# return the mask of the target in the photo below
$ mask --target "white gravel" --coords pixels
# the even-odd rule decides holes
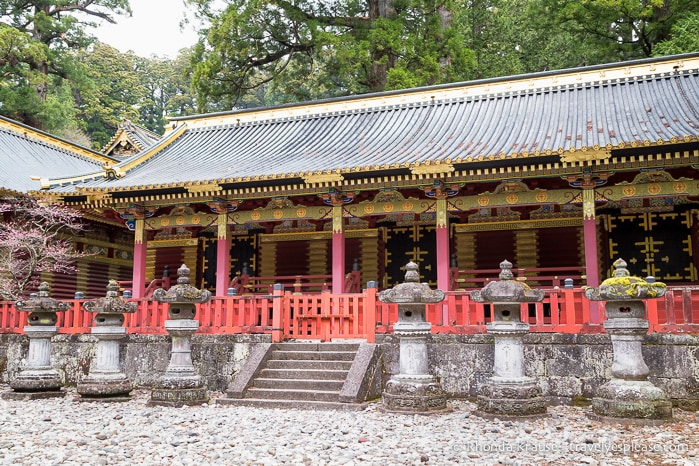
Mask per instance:
[[[588,420],[589,408],[551,406],[547,418],[528,421],[486,420],[471,414],[476,405],[467,401],[451,400],[452,412],[427,416],[389,414],[381,411],[379,403],[371,404],[365,411],[313,411],[289,409],[263,409],[211,404],[193,407],[171,408],[146,406],[148,391],[136,391],[134,399],[124,403],[77,402],[74,389],[69,389],[66,398],[30,401],[0,401],[0,465],[276,465],[497,465],[699,465],[699,413],[675,410],[675,422],[660,426],[625,426]]]

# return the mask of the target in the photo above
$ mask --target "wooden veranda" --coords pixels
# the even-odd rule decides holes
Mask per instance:
[[[198,334],[271,334],[273,343],[291,339],[311,339],[325,341],[336,339],[365,339],[372,343],[378,334],[392,333],[392,325],[397,321],[397,305],[380,303],[377,288],[367,288],[359,293],[335,294],[329,291],[318,293],[295,293],[290,290],[277,289],[270,294],[216,297],[206,304],[198,305],[197,316],[200,323]],[[545,290],[545,298],[542,302],[521,304],[521,320],[530,323],[532,332],[564,333],[604,333],[605,310],[603,302],[592,302],[583,297],[583,288],[553,288]],[[650,324],[649,333],[699,333],[699,286],[670,286],[664,298],[647,300],[647,318]],[[466,291],[449,291],[443,303],[427,306],[427,319],[433,324],[432,333],[463,334],[484,333],[492,315],[488,304],[473,302]],[[167,305],[153,300],[141,298],[132,300],[139,304],[137,313],[125,315],[125,325],[129,334],[166,334],[164,323],[167,318]],[[93,314],[83,310],[81,305],[84,300],[70,300],[73,305],[69,311],[59,314],[59,333],[74,334],[88,334],[93,324]],[[0,302],[0,333],[22,333],[26,322],[26,313],[18,312],[12,302]]]

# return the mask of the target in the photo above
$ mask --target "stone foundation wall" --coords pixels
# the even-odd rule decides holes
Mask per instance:
[[[525,337],[525,364],[527,375],[536,378],[549,402],[572,403],[581,402],[594,396],[598,387],[609,380],[612,358],[611,344],[608,335],[546,334],[530,334]],[[675,404],[690,409],[699,409],[699,335],[652,334],[645,337],[643,351],[644,359],[650,370],[649,380],[664,391]],[[493,353],[493,338],[485,334],[471,335],[432,335],[429,340],[429,370],[438,377],[444,389],[453,397],[475,397],[478,384],[492,375]],[[192,342],[192,355],[195,367],[205,380],[209,390],[224,391],[234,374],[239,371],[254,345],[271,342],[269,335],[194,335]],[[121,344],[121,357],[125,373],[137,387],[150,387],[165,370],[169,361],[170,339],[168,335],[128,335]],[[67,385],[74,385],[88,373],[95,347],[95,338],[90,335],[61,335],[53,338],[52,363],[64,373]],[[16,375],[21,360],[27,354],[28,340],[24,335],[2,334],[0,338],[0,382],[7,383]],[[383,356],[385,380],[399,371],[398,340],[394,335],[378,335],[377,339]]]
[[[194,365],[210,390],[224,391],[233,375],[239,371],[248,356],[253,345],[271,341],[271,335],[195,335],[192,339],[192,357]],[[151,387],[168,366],[170,355],[171,341],[169,335],[127,335],[120,346],[120,358],[125,373],[136,387]],[[74,335],[60,334],[52,338],[52,364],[64,374],[66,385],[76,385],[89,371],[96,347],[96,338],[90,335]],[[0,339],[0,382],[7,383],[14,378],[20,367],[21,358],[26,357],[29,339],[23,335],[1,334]]]
[[[612,346],[608,335],[556,334],[537,333],[524,336],[526,375],[536,378],[549,402],[568,404],[586,401],[595,396],[597,389],[611,378]],[[674,404],[688,409],[699,410],[699,335],[650,334],[645,337],[643,349],[644,359],[650,370],[649,380],[664,391]],[[471,335],[431,335],[429,342],[429,361],[431,373],[438,377],[445,391],[454,397],[476,397],[478,384],[492,375],[493,357],[493,337],[486,334]],[[385,368],[388,376],[399,372],[398,339],[392,335],[380,336]]]

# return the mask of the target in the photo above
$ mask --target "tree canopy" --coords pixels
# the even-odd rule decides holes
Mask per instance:
[[[128,0],[0,0],[0,114],[97,149],[102,148],[125,118],[154,132],[163,132],[167,117],[270,105],[421,86],[590,65],[699,50],[699,0],[184,0],[191,12],[190,21],[199,21],[199,42],[172,59],[124,54],[86,34],[85,25],[114,20],[131,13]]]

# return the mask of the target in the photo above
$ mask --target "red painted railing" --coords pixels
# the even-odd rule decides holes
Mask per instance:
[[[563,287],[565,279],[569,278],[574,280],[575,284],[580,285],[585,279],[585,267],[572,266],[574,267],[522,268],[515,268],[512,270],[515,276],[519,280],[526,281],[533,286],[540,287]],[[451,267],[449,270],[449,282],[450,290],[454,290],[468,288],[481,288],[490,281],[496,280],[502,269],[471,269],[461,270],[457,267]]]
[[[332,288],[332,275],[328,274],[322,275],[300,275],[278,276],[261,276],[257,277],[246,274],[234,276],[228,287],[234,289],[237,295],[261,293],[272,293],[275,284],[281,284],[297,293],[321,292],[326,291]],[[345,275],[344,285],[346,293],[359,293],[361,289],[360,275],[360,271],[353,271]]]
[[[373,342],[375,333],[391,333],[398,316],[397,305],[378,302],[376,289],[368,289],[360,293],[333,294],[329,292],[298,295],[289,291],[275,290],[273,294],[214,298],[208,303],[197,306],[197,316],[200,322],[199,333],[224,334],[247,333],[270,333],[275,342],[290,338],[303,339],[364,338]],[[603,333],[604,302],[591,302],[583,298],[581,288],[569,289],[546,289],[544,302],[520,304],[521,318],[530,323],[532,332],[567,333]],[[650,325],[650,332],[665,333],[699,333],[699,287],[670,287],[665,297],[647,301],[647,315]],[[447,292],[445,302],[427,306],[427,318],[433,325],[433,333],[484,333],[488,322],[492,320],[491,305],[473,302],[466,292]],[[135,299],[139,304],[137,312],[126,315],[125,324],[128,333],[165,334],[164,323],[167,318],[167,305],[146,299]],[[59,333],[89,333],[93,322],[93,315],[82,309],[80,300],[73,300],[71,310],[58,314]],[[18,312],[10,302],[0,302],[0,333],[22,333],[26,322],[26,313]]]

